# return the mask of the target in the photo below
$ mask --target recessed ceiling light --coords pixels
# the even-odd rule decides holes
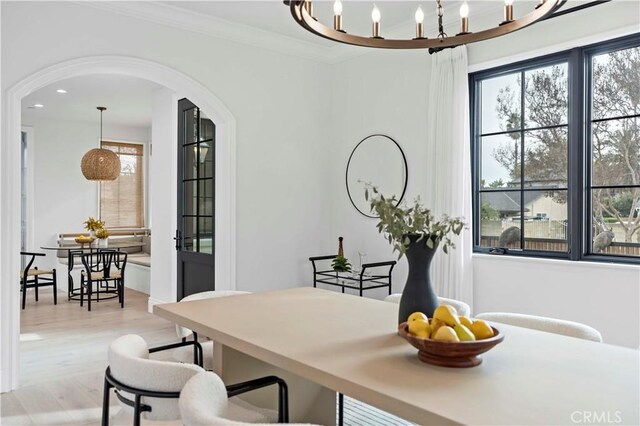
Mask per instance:
[[[42,104],[38,104],[40,103],[32,105],[36,108],[42,108],[45,106]]]
[[[65,94],[68,92],[64,89],[57,89],[56,92],[61,94]]]

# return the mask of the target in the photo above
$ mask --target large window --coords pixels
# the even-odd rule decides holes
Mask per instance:
[[[119,156],[121,163],[121,174],[115,181],[101,182],[100,207],[101,219],[105,221],[107,228],[144,227],[144,177],[143,154],[143,145],[103,141],[101,144],[102,148],[113,150]]]
[[[588,258],[607,260],[626,259],[636,262],[640,257],[640,36],[634,36],[565,52],[471,75],[473,151],[475,250],[480,252],[579,259]]]

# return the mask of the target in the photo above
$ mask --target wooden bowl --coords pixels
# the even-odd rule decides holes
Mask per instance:
[[[492,327],[494,332],[494,336],[490,338],[476,341],[454,342],[450,342],[421,338],[410,334],[408,330],[408,326],[407,322],[403,322],[398,327],[398,333],[419,351],[418,356],[421,361],[431,364],[446,367],[460,368],[473,367],[481,364],[482,359],[479,355],[489,350],[504,340],[504,335],[500,333],[498,329]]]

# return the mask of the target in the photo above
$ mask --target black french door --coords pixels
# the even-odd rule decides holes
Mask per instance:
[[[197,106],[185,98],[178,102],[178,211],[176,236],[177,264],[177,290],[178,300],[192,294],[215,289],[215,264],[214,260],[215,248],[215,225],[214,221],[215,197],[215,125],[212,120],[206,117]]]

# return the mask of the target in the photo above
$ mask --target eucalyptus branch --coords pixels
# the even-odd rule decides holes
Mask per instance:
[[[365,199],[370,203],[371,211],[377,214],[379,221],[376,226],[378,230],[388,241],[399,254],[399,259],[405,254],[411,242],[409,236],[414,235],[419,235],[418,241],[424,240],[424,244],[432,249],[440,245],[446,254],[450,248],[456,248],[451,235],[459,235],[466,226],[462,218],[454,218],[444,215],[440,220],[436,220],[430,210],[423,205],[418,196],[409,207],[405,202],[399,204],[396,196],[386,197],[379,192],[378,188],[370,183],[365,183]]]

